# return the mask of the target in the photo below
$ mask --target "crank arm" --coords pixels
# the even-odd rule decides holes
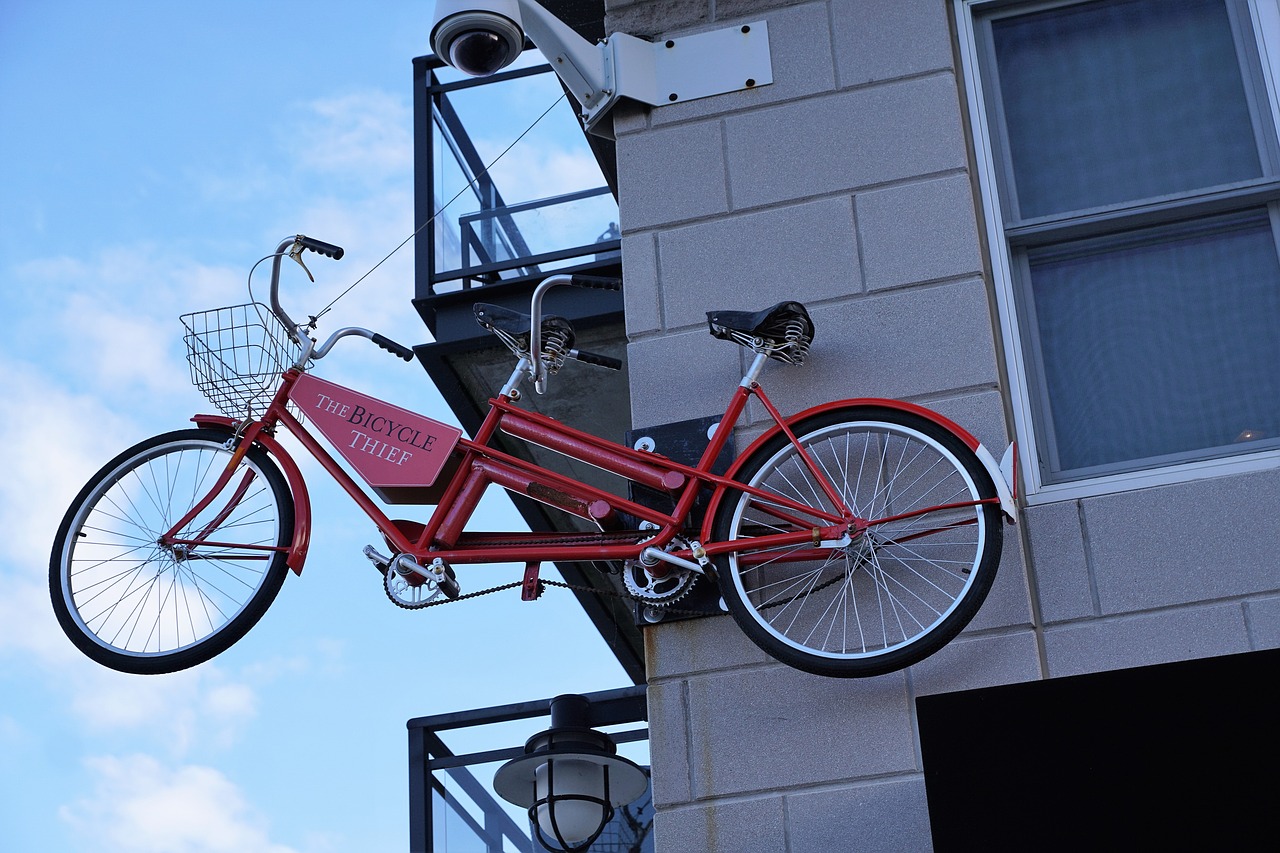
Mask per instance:
[[[659,560],[699,574],[705,576],[706,572],[699,564],[651,546],[644,549],[641,553],[640,557],[642,564],[653,566]]]

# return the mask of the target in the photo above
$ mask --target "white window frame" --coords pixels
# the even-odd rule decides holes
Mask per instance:
[[[1031,397],[1040,392],[1032,382],[1023,352],[1024,331],[1020,328],[1013,255],[1005,231],[999,175],[979,67],[978,19],[991,10],[1020,7],[1041,8],[1056,4],[1026,0],[952,0],[975,158],[974,163],[998,312],[998,319],[1010,388],[1009,395],[1017,438],[1023,493],[1028,504],[1048,503],[1221,476],[1280,468],[1280,449],[1259,451],[1056,483],[1042,483]],[[1275,126],[1280,129],[1280,0],[1247,0],[1268,100]]]

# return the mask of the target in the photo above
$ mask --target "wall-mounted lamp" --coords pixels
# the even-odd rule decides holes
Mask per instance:
[[[589,702],[585,697],[571,694],[557,697],[551,701],[551,728],[530,738],[525,747],[525,754],[506,763],[496,773],[493,784],[496,793],[509,802],[527,809],[540,841],[547,849],[574,853],[586,850],[599,836],[618,808],[642,796],[647,786],[646,772],[634,763],[616,754],[616,746],[609,736],[588,727]]]
[[[433,52],[454,68],[472,76],[489,76],[514,61],[521,51],[525,35],[538,47],[581,106],[581,119],[589,130],[623,97],[656,106],[772,84],[772,69],[766,22],[762,21],[654,43],[616,32],[593,46],[534,0],[437,0],[430,41]]]

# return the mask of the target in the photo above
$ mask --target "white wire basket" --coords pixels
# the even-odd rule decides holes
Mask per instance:
[[[281,373],[293,364],[299,349],[289,338],[284,326],[267,307],[259,303],[249,303],[182,315],[192,384],[223,414],[235,418],[250,417],[265,410],[279,385]]]

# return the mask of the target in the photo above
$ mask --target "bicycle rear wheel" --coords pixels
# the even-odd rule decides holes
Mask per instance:
[[[264,449],[252,447],[238,463],[230,480],[214,500],[177,534],[191,544],[165,544],[160,538],[207,495],[233,456],[224,446],[230,434],[208,429],[191,429],[153,436],[119,455],[94,476],[75,499],[60,525],[51,557],[50,588],[53,607],[61,627],[74,644],[91,659],[118,671],[141,674],[174,672],[209,660],[243,637],[273,602],[287,573],[286,559],[294,528],[293,500],[286,480]]]
[[[744,549],[718,558],[719,581],[728,608],[749,638],[774,657],[797,668],[825,676],[858,677],[883,674],[918,662],[948,643],[976,614],[994,579],[1002,544],[1001,515],[996,503],[976,503],[997,497],[995,487],[976,455],[948,429],[912,413],[883,407],[859,406],[830,411],[793,426],[793,431],[820,471],[856,515],[871,523],[844,548],[816,549],[811,542],[779,548]],[[736,479],[817,510],[836,511],[793,446],[782,434],[752,454]],[[817,527],[822,522],[745,492],[734,492],[721,501],[714,523],[716,541],[742,540]]]

